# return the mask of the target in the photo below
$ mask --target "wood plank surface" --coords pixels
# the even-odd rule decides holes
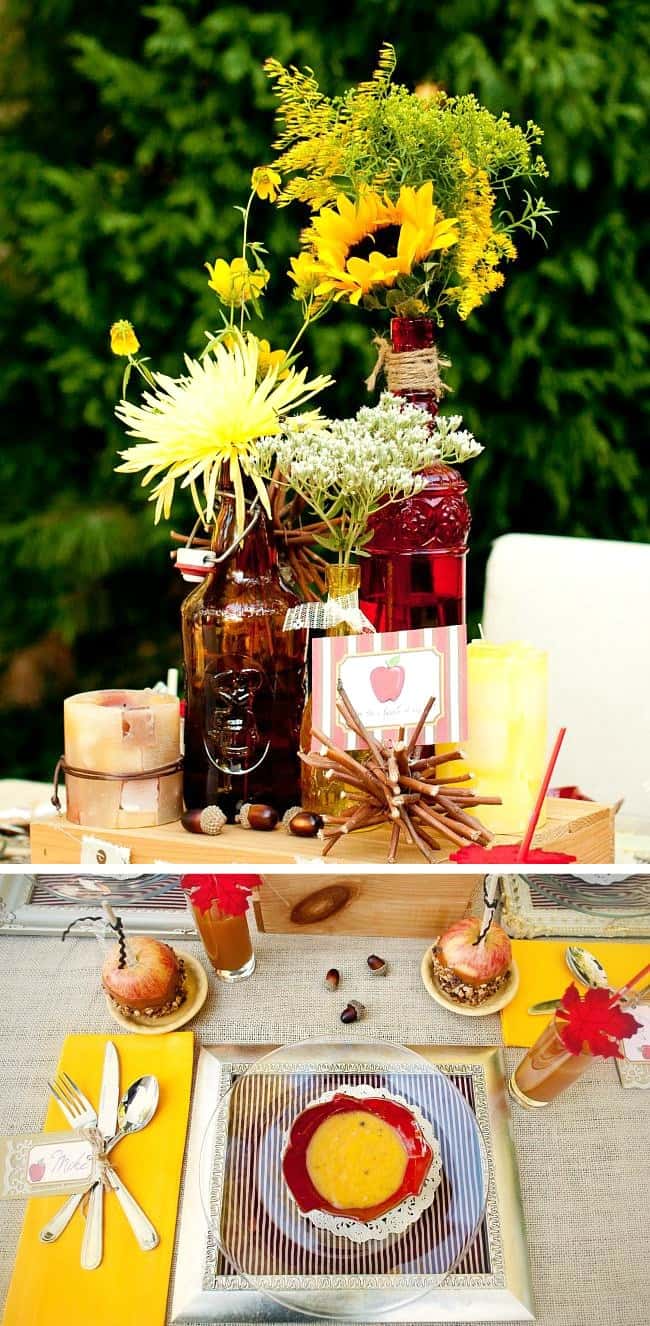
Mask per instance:
[[[152,829],[112,830],[80,828],[64,819],[33,820],[31,827],[32,863],[42,865],[79,864],[82,838],[89,836],[129,847],[131,864],[192,864],[205,866],[246,864],[258,869],[271,865],[301,866],[339,871],[353,866],[386,864],[389,832],[383,828],[351,835],[340,842],[323,862],[321,855],[322,843],[316,839],[297,839],[280,826],[271,832],[245,830],[238,826],[227,826],[220,835],[209,836],[187,833],[178,822]],[[584,864],[606,864],[614,861],[614,809],[595,803],[549,798],[547,805],[548,821],[535,836],[534,846],[570,853]],[[403,844],[396,865],[387,869],[396,871],[402,866],[427,864],[413,846]],[[439,852],[435,864],[448,861],[448,853]],[[510,842],[513,838],[499,837],[496,842]]]

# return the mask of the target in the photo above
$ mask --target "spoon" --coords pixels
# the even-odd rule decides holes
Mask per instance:
[[[565,961],[572,975],[576,977],[580,983],[589,988],[607,988],[610,984],[606,971],[598,959],[587,949],[578,945],[569,945],[565,954]],[[559,1007],[561,1000],[553,999],[535,1004],[528,1009],[529,1015],[546,1014],[554,1011]]]
[[[104,1146],[104,1155],[108,1155],[124,1137],[142,1130],[151,1120],[157,1108],[159,1099],[159,1087],[157,1079],[150,1075],[145,1075],[137,1080],[127,1089],[119,1103],[117,1115],[118,1131]]]
[[[607,988],[610,983],[606,970],[598,959],[587,949],[578,945],[569,945],[566,951],[565,958],[568,968],[577,979],[586,986],[593,988]]]
[[[107,1155],[125,1136],[142,1130],[151,1120],[156,1111],[159,1097],[159,1088],[157,1079],[149,1074],[135,1081],[125,1092],[119,1104],[117,1113],[118,1131],[105,1145],[103,1154]],[[69,1197],[50,1222],[43,1227],[39,1235],[41,1241],[49,1244],[56,1240],[63,1232],[83,1199],[92,1189],[93,1183],[90,1188]]]

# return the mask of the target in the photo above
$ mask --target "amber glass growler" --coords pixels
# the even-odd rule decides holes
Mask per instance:
[[[185,735],[184,792],[188,810],[218,803],[232,821],[242,802],[263,802],[275,806],[279,812],[300,801],[299,730],[304,701],[304,631],[283,631],[285,613],[299,602],[281,579],[264,512],[255,506],[253,520],[248,509],[246,531],[235,547],[235,496],[225,494],[216,518],[211,550],[220,560],[183,603],[182,618],[187,700]]]

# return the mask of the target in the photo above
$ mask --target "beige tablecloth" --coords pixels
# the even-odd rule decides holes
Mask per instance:
[[[526,1216],[539,1326],[638,1326],[650,1316],[650,1240],[647,1215],[650,1143],[650,1092],[622,1090],[613,1064],[594,1064],[580,1084],[540,1114],[513,1108],[513,1124]],[[280,1042],[307,1037],[343,1038],[346,1033],[338,1018],[342,1000],[322,990],[322,974],[332,964],[343,974],[345,998],[357,997],[368,1006],[369,1017],[354,1033],[374,1039],[407,1043],[492,1044],[501,1042],[498,1018],[470,1019],[447,1013],[428,998],[419,976],[422,941],[258,936],[258,971],[248,983],[227,987],[212,981],[208,1001],[193,1026],[202,1042]],[[114,1028],[99,987],[99,948],[94,940],[0,937],[0,1134],[39,1129],[45,1111],[47,1078],[56,1062],[62,1038],[69,1031],[110,1033]],[[0,1305],[4,1301],[22,1218],[22,1203],[0,1200]],[[384,955],[392,966],[385,980],[369,977],[364,960],[371,951]],[[510,1068],[518,1061],[519,1051],[506,1052]]]

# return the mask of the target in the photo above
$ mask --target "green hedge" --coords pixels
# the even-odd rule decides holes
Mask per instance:
[[[544,194],[557,212],[548,250],[526,240],[504,291],[464,326],[450,319],[442,344],[453,360],[454,404],[488,449],[472,469],[471,498],[475,519],[471,576],[471,609],[479,609],[485,556],[494,537],[510,529],[641,540],[649,538],[648,485],[643,470],[641,401],[646,383],[648,297],[638,272],[645,223],[641,197],[649,174],[642,108],[648,93],[648,5],[619,0],[596,4],[573,0],[458,0],[434,5],[406,0],[351,0],[345,24],[333,25],[329,3],[215,6],[194,0],[115,7],[63,0],[6,0],[0,31],[0,272],[2,280],[0,390],[5,423],[0,475],[3,504],[0,532],[5,588],[0,600],[1,737],[6,771],[45,778],[60,746],[60,702],[67,691],[112,683],[146,684],[179,659],[177,613],[182,591],[167,562],[167,530],[154,531],[144,497],[129,478],[112,474],[119,434],[112,417],[121,368],[107,351],[107,326],[117,317],[131,318],[154,362],[176,373],[183,349],[199,350],[215,310],[202,267],[204,259],[231,254],[251,167],[267,159],[273,103],[261,66],[266,55],[311,66],[332,91],[368,73],[382,38],[397,44],[402,81],[434,79],[456,92],[472,90],[493,110],[542,123],[551,177]],[[316,366],[337,376],[327,408],[344,413],[361,403],[373,329],[368,318],[342,310],[312,332],[308,352]],[[286,258],[295,247],[296,215],[261,209],[257,215],[273,257],[272,342],[285,344],[296,310],[287,300]],[[182,528],[187,514],[179,506],[174,523]]]

